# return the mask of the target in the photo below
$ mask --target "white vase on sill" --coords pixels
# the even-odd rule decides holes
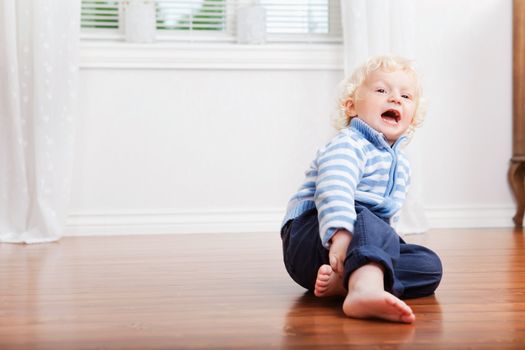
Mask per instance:
[[[139,43],[150,43],[155,41],[156,27],[156,9],[154,0],[128,0],[124,6],[124,35],[126,42]]]
[[[237,42],[240,44],[264,44],[266,41],[266,9],[258,3],[238,8],[237,13]]]

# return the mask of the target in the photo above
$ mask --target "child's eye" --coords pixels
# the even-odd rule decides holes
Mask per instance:
[[[386,93],[386,90],[382,88],[378,88],[377,90],[376,88],[376,92],[382,93]]]
[[[402,96],[402,98],[407,99],[411,99],[411,96],[409,95],[404,94],[400,96]]]

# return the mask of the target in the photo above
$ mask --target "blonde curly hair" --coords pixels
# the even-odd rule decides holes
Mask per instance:
[[[356,69],[351,76],[343,80],[339,85],[339,89],[338,108],[335,117],[335,126],[338,130],[349,126],[351,121],[356,115],[350,115],[347,106],[348,102],[359,98],[357,92],[358,88],[362,85],[370,73],[377,70],[382,70],[386,72],[391,72],[400,70],[406,72],[414,77],[416,84],[415,102],[416,106],[413,120],[407,131],[408,136],[414,133],[415,128],[421,125],[426,111],[426,103],[422,95],[422,89],[419,75],[413,66],[411,61],[403,57],[386,55],[371,57],[363,64]]]

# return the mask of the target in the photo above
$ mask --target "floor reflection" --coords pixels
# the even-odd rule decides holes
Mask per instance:
[[[3,285],[0,289],[0,299],[2,307],[2,321],[9,320],[7,329],[5,334],[4,329],[0,330],[0,348],[9,348],[10,344],[18,344],[23,348],[22,344],[28,344],[38,341],[43,335],[42,331],[50,318],[57,319],[57,308],[46,301],[46,296],[56,294],[55,289],[57,285],[56,273],[61,257],[62,252],[60,243],[55,242],[30,245],[4,243],[0,244],[0,265],[6,268],[2,272],[8,272],[9,276],[2,276]]]
[[[329,348],[347,347],[351,345],[358,346],[369,346],[388,345],[389,349],[401,348],[408,343],[413,343],[421,335],[427,342],[429,338],[440,338],[442,334],[442,323],[441,310],[438,300],[434,296],[406,301],[413,307],[418,319],[415,324],[407,325],[378,320],[357,320],[346,317],[341,310],[342,298],[317,298],[311,294],[306,293],[295,300],[286,315],[282,338],[281,346],[286,349],[310,347]]]
[[[512,305],[511,310],[515,311],[515,305],[523,305],[524,297],[523,286],[525,279],[525,274],[519,271],[525,271],[525,241],[524,234],[524,227],[514,228],[512,244],[513,254],[510,254],[508,268],[508,276],[509,280],[507,284],[509,287],[511,294],[510,306]],[[508,327],[509,334],[507,335],[507,339],[511,339],[513,341],[522,343],[525,339],[525,333],[523,325],[523,321],[525,318],[522,312],[516,312],[512,312],[512,322],[511,327]]]

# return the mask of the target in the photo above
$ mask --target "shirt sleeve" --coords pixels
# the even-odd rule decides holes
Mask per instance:
[[[345,229],[352,233],[353,231],[356,218],[355,205],[355,194],[358,182],[362,176],[365,160],[363,152],[356,141],[349,137],[345,137],[335,141],[327,146],[319,155],[317,159],[318,175],[316,181],[315,203],[318,211],[318,215],[320,230],[320,236],[324,247],[328,249],[331,246],[329,242],[331,238],[338,229]]]

